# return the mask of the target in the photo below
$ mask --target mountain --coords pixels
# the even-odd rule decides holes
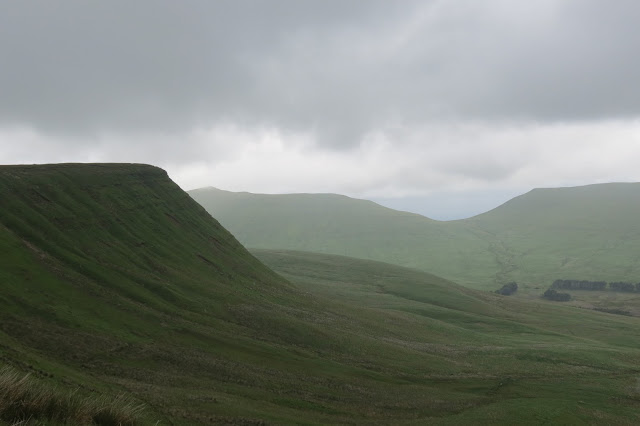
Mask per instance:
[[[104,164],[65,164],[37,166],[0,166],[0,280],[2,287],[0,298],[0,338],[4,360],[15,366],[41,371],[98,391],[106,386],[134,391],[145,401],[150,394],[159,404],[167,386],[175,386],[172,397],[191,398],[196,387],[187,392],[183,387],[192,386],[201,370],[228,380],[241,382],[253,374],[243,367],[243,359],[261,351],[263,345],[252,340],[252,334],[259,333],[264,341],[278,341],[281,337],[261,328],[278,318],[276,313],[256,326],[264,314],[247,315],[256,303],[266,310],[276,300],[289,300],[304,305],[304,301],[294,297],[290,285],[255,259],[223,228],[172,181],[163,170],[151,166]],[[177,415],[165,410],[163,415]]]
[[[640,183],[609,183],[567,188],[535,189],[526,194],[515,198],[493,210],[465,221],[465,223],[491,235],[492,249],[502,267],[501,272],[508,279],[541,283],[547,283],[556,279],[577,279],[640,282],[640,227],[637,220],[640,215]]]
[[[422,269],[474,288],[490,290],[513,280],[521,283],[526,293],[539,292],[556,279],[574,279],[640,282],[640,259],[634,254],[640,251],[640,229],[635,218],[640,216],[640,183],[614,183],[571,188],[537,189],[513,199],[491,211],[468,219],[446,222],[435,221],[418,215],[392,210],[368,201],[327,194],[305,194],[271,195],[227,192],[212,188],[193,190],[188,193],[215,216],[245,245],[252,248],[301,250],[350,256],[381,261]]]
[[[640,420],[637,379],[640,368],[636,339],[638,319],[540,302],[519,301],[471,290],[428,273],[372,261],[297,252],[257,251],[260,261],[244,249],[233,236],[156,167],[130,164],[66,164],[35,166],[0,166],[0,364],[31,375],[40,385],[64,389],[82,396],[119,400],[121,394],[145,407],[138,424],[350,424],[447,424],[510,423],[523,419],[532,422],[634,424]],[[50,407],[37,411],[38,400],[23,399],[17,412],[5,404],[6,388],[0,386],[0,424],[21,421],[46,422]],[[95,424],[113,424],[97,416]],[[0,384],[6,382],[1,367]]]
[[[487,250],[488,243],[461,222],[440,222],[415,214],[393,210],[369,201],[330,194],[296,194],[272,195],[229,192],[211,188],[188,191],[191,196],[233,233],[244,245],[251,248],[299,250],[341,255],[387,262],[403,266],[414,267],[467,284],[478,282],[493,282],[497,265],[495,255]]]

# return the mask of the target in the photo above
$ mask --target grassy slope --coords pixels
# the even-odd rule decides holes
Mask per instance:
[[[418,215],[386,208],[370,201],[353,199],[348,197],[330,194],[301,194],[271,195],[227,192],[210,187],[188,192],[191,196],[213,215],[247,247],[269,249],[273,248],[299,250],[342,255],[388,262],[402,266],[416,267],[467,284],[493,283],[498,265],[494,254],[488,250],[490,242],[472,232],[462,222],[440,222]]]
[[[539,304],[528,304],[468,290],[426,273],[375,263],[343,258],[285,254],[279,262],[262,257],[295,281],[293,285],[267,269],[159,169],[138,165],[59,165],[30,167],[0,166],[0,362],[33,372],[43,380],[89,394],[127,392],[147,405],[145,422],[210,423],[265,421],[279,423],[396,423],[510,421],[517,419],[586,422],[598,417],[604,423],[638,423],[638,358],[635,334],[637,319]]]
[[[558,278],[570,278],[611,281],[640,281],[640,227],[637,220],[640,215],[640,184],[617,183],[585,186],[572,188],[538,189],[516,198],[493,210],[465,221],[493,236],[493,248],[502,265],[505,279],[546,283]]]
[[[129,386],[158,385],[169,386],[180,383],[183,369],[193,376],[200,363],[215,363],[217,358],[232,359],[236,353],[248,358],[263,348],[251,339],[256,330],[247,331],[243,306],[257,304],[266,307],[290,293],[290,286],[254,259],[235,239],[173,183],[162,170],[147,166],[131,165],[55,165],[33,167],[3,166],[0,170],[0,280],[2,284],[0,341],[4,346],[3,357],[15,363],[54,372],[64,377],[76,377],[79,369],[91,371],[91,375],[108,377],[109,382],[142,378]],[[231,372],[234,363],[222,363],[217,372],[238,381],[249,372]],[[263,339],[279,340],[281,336],[271,336],[266,332]],[[223,345],[215,344],[235,336],[240,336]],[[78,384],[87,382],[78,376]]]
[[[248,247],[293,249],[338,254],[383,261],[429,271],[469,286],[481,289],[494,289],[514,279],[531,292],[540,293],[556,278],[640,282],[640,230],[636,218],[640,216],[640,184],[605,184],[571,188],[534,190],[484,214],[469,219],[449,222],[437,222],[421,216],[387,209],[371,202],[330,195],[262,195],[226,192],[209,188],[191,191],[191,195],[236,235]]]
[[[390,342],[408,349],[418,360],[410,375],[412,381],[437,384],[438,390],[430,396],[437,398],[450,392],[462,410],[454,415],[432,421],[436,424],[494,424],[498,423],[539,424],[634,424],[636,414],[631,414],[640,407],[640,390],[638,386],[638,345],[635,335],[639,319],[605,314],[541,301],[522,301],[466,289],[427,273],[381,263],[337,256],[300,252],[265,250],[253,250],[256,256],[292,282],[315,295],[342,301],[350,312],[356,303],[364,313],[358,316],[371,322],[364,332],[381,342]],[[448,364],[436,361],[445,357]],[[474,402],[469,395],[477,395]]]

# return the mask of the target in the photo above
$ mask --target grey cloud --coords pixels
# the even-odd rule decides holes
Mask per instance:
[[[635,52],[640,36],[637,21],[640,4],[629,0],[610,1],[580,0],[527,2],[454,0],[444,1],[196,1],[122,1],[94,2],[78,1],[3,2],[0,8],[0,124],[32,126],[40,131],[79,136],[113,132],[181,132],[219,122],[234,122],[244,126],[264,125],[316,133],[319,143],[333,148],[357,144],[367,132],[398,122],[408,125],[438,120],[557,121],[636,116],[640,114],[640,86],[633,83],[640,70],[640,58]]]

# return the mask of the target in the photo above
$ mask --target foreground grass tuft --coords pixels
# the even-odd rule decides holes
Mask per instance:
[[[40,424],[44,421],[59,424],[112,425],[135,425],[139,423],[138,419],[143,409],[143,405],[135,403],[123,394],[111,399],[103,397],[93,399],[79,396],[73,392],[62,392],[56,389],[33,380],[29,374],[24,375],[12,369],[6,367],[0,370],[0,420],[16,424]]]

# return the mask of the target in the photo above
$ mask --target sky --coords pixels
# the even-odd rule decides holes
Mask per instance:
[[[369,199],[438,219],[455,219],[481,213],[533,188],[568,186],[617,181],[640,181],[640,25],[640,2],[629,0],[481,0],[263,0],[183,0],[111,0],[107,2],[29,0],[0,2],[0,164],[79,162],[133,162],[159,165],[185,190],[206,186],[259,193],[328,192]]]

